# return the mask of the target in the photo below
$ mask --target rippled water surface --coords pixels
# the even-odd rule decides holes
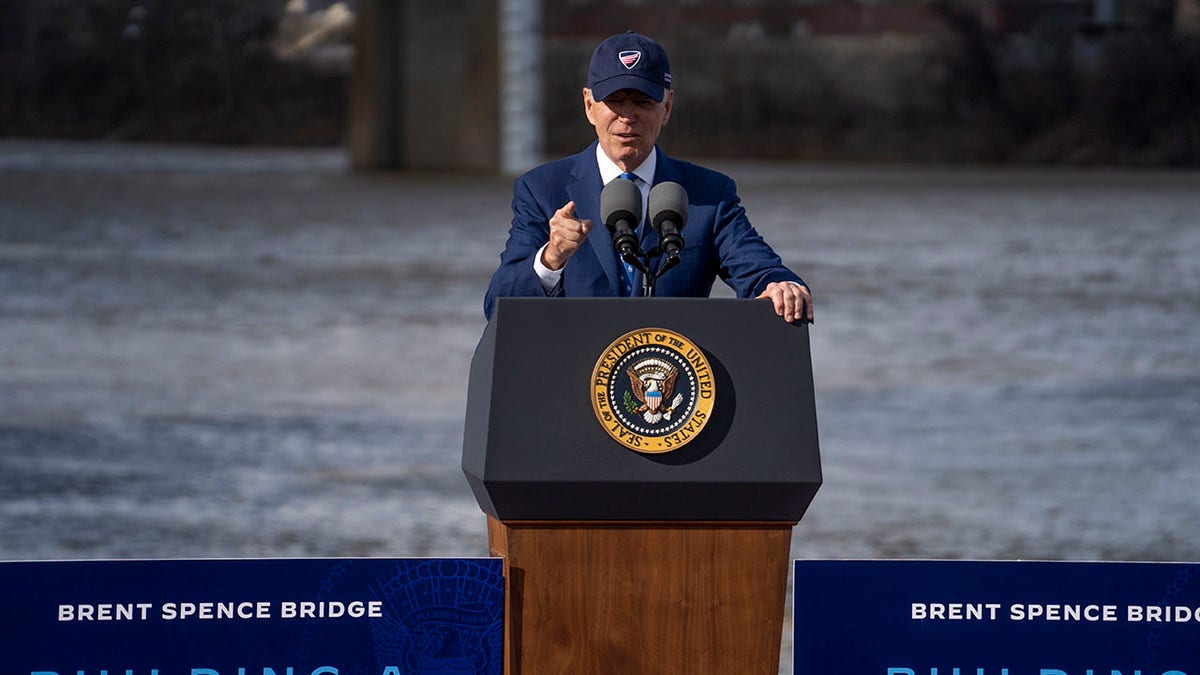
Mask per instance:
[[[484,522],[458,467],[469,357],[483,327],[482,294],[506,235],[510,182],[482,175],[351,175],[338,151],[221,149],[4,141],[0,149],[0,559],[252,556],[477,555],[486,553]],[[1200,560],[1200,173],[729,165],[754,222],[817,292],[817,321],[812,329],[825,484],[794,538],[795,556]]]

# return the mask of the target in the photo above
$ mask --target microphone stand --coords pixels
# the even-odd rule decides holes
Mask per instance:
[[[642,297],[653,297],[654,292],[658,279],[680,262],[678,251],[670,252],[662,261],[654,274],[650,274],[650,260],[663,252],[657,246],[645,254],[645,261],[630,262],[643,273]]]
[[[653,290],[653,282],[650,281],[651,277],[649,266],[650,255],[646,254],[644,259],[638,256],[639,248],[637,253],[630,249],[621,254],[621,258],[627,263],[643,274],[642,293],[642,297],[650,297]],[[651,251],[651,254],[655,253],[656,249]]]
[[[646,253],[645,264],[643,268],[642,293],[642,297],[653,297],[653,294],[657,279],[657,275],[651,273],[650,262],[651,258],[659,253],[658,247],[655,247]]]

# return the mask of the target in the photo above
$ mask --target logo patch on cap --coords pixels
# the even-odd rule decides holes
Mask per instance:
[[[642,55],[641,51],[631,50],[621,51],[618,55],[619,59],[626,69],[631,69],[638,64]]]

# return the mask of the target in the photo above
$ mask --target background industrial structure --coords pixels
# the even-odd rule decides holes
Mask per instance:
[[[536,0],[350,0],[288,0],[172,2],[157,0],[8,0],[0,44],[0,125],[3,135],[266,144],[347,144],[357,167],[517,170],[543,157],[574,151],[590,138],[578,97],[591,47],[608,34],[633,28],[658,38],[672,54],[679,108],[662,141],[679,155],[806,160],[1048,162],[1186,166],[1200,165],[1200,0],[647,0],[543,2]]]

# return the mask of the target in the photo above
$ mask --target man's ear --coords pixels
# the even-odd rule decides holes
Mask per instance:
[[[662,124],[664,128],[669,121],[673,105],[673,101],[674,89],[668,89],[664,100],[665,112]]]
[[[592,97],[590,89],[586,87],[582,89],[583,102],[585,110],[585,114],[590,124],[595,125],[593,110],[595,102]]]

